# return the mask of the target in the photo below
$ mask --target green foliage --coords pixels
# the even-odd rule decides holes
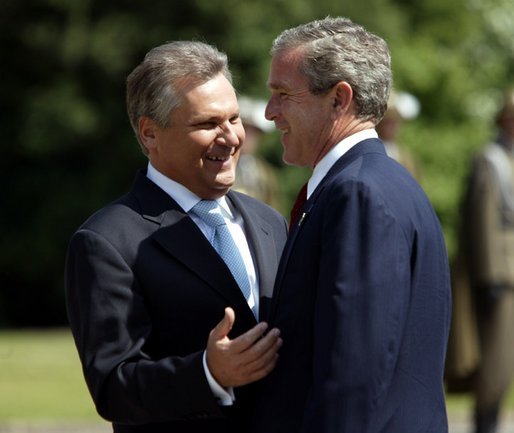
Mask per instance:
[[[483,124],[438,123],[436,129],[433,122],[425,122],[421,120],[406,125],[402,132],[400,140],[413,152],[421,163],[421,177],[420,182],[435,207],[442,225],[450,257],[457,251],[456,238],[460,217],[459,211],[460,201],[463,194],[471,156],[489,137],[489,130]]]
[[[423,183],[441,218],[451,253],[454,249],[454,234],[459,221],[458,208],[470,155],[491,136],[494,113],[503,88],[512,83],[514,72],[514,14],[510,0],[431,0],[416,3],[409,0],[364,0],[356,3],[331,0],[265,0],[246,2],[239,0],[150,0],[146,2],[82,0],[5,0],[0,3],[0,52],[2,61],[0,95],[0,127],[4,134],[0,174],[4,191],[0,199],[0,224],[4,228],[0,243],[0,324],[48,324],[64,322],[62,275],[65,251],[70,235],[89,214],[126,190],[136,169],[145,164],[126,117],[124,99],[124,79],[149,48],[173,39],[199,39],[215,44],[228,53],[239,92],[265,98],[270,42],[285,28],[328,15],[346,15],[385,38],[391,46],[396,87],[414,93],[422,103],[421,117],[407,126],[402,137],[405,144],[415,152],[424,172]],[[300,185],[305,181],[309,172],[283,166],[278,136],[272,133],[260,151],[279,170],[283,199],[282,210],[285,214]]]

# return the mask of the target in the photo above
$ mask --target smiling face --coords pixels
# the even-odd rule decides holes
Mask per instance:
[[[268,81],[268,86],[272,93],[266,108],[266,118],[275,122],[276,127],[282,132],[281,139],[284,148],[283,161],[290,164],[313,167],[332,146],[334,141],[334,120],[333,116],[334,98],[334,92],[331,91],[323,95],[316,95],[310,92],[307,78],[300,72],[299,67],[302,56],[301,49],[293,49],[280,52],[273,56]]]
[[[162,128],[149,118],[142,117],[139,122],[140,134],[149,153],[150,162],[159,171],[171,179],[181,184],[200,197],[206,199],[216,199],[226,194],[235,181],[235,171],[241,146],[246,136],[239,115],[239,108],[235,92],[229,81],[221,74],[201,85],[186,87],[182,99],[181,105],[172,112],[169,126]]]

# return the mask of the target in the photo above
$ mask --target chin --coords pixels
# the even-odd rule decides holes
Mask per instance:
[[[284,152],[283,156],[282,157],[283,162],[288,165],[292,165],[299,166],[298,162],[293,158],[291,156]]]
[[[234,184],[235,180],[235,173],[233,172],[229,172],[231,173],[226,173],[218,175],[216,178],[215,183],[221,188],[225,187],[229,188]]]

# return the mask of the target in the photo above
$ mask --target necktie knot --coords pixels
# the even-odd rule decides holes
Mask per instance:
[[[226,224],[222,214],[218,203],[214,200],[201,200],[193,207],[191,211],[199,217],[208,225],[212,227],[215,227]]]

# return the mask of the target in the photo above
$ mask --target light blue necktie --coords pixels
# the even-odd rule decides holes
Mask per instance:
[[[213,200],[201,200],[190,210],[200,218],[208,225],[214,229],[212,238],[209,240],[215,249],[225,262],[230,270],[246,300],[249,301],[251,291],[248,276],[244,262],[240,253],[221,213],[221,210],[217,202]]]

